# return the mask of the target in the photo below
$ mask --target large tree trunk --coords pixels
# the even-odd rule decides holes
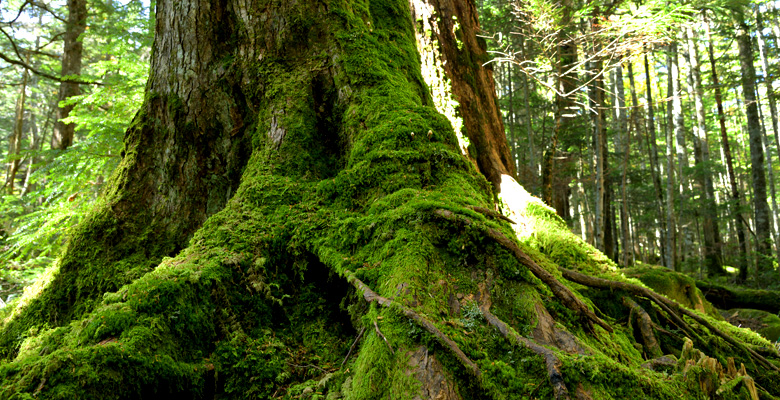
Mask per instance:
[[[502,175],[515,179],[516,167],[504,133],[504,126],[496,95],[492,68],[482,65],[489,61],[484,40],[476,34],[481,31],[474,2],[453,0],[411,0],[412,16],[416,23],[418,46],[426,67],[426,82],[445,80],[450,82],[434,85],[443,89],[442,97],[436,96],[437,109],[447,110],[445,103],[457,102],[458,106],[454,116],[462,118],[463,130],[471,145],[468,155],[474,158],[479,171],[492,183],[497,192],[501,191]]]
[[[80,36],[86,31],[87,5],[87,0],[67,0],[68,18],[65,29],[64,42],[61,65],[61,76],[68,77],[81,74],[83,45]],[[75,130],[75,124],[63,122],[62,119],[67,118],[75,105],[58,105],[56,112],[56,120],[51,141],[51,149],[65,150],[72,144]],[[60,85],[58,97],[58,102],[66,101],[69,97],[79,94],[79,84],[71,81],[63,81]]]
[[[640,286],[590,277],[558,266],[577,266],[580,271],[620,279],[612,263],[573,235],[553,211],[517,187],[507,186],[524,206],[514,222],[522,240],[516,240],[507,219],[495,211],[491,185],[460,152],[451,124],[436,108],[421,75],[409,5],[405,0],[339,2],[165,1],[157,2],[157,33],[146,101],[126,136],[123,160],[100,204],[75,233],[65,253],[38,293],[30,292],[3,323],[0,397],[30,398],[291,398],[320,397],[355,399],[418,398],[552,398],[701,397],[737,395],[733,386],[704,388],[680,368],[661,376],[636,367],[655,354],[703,348],[717,358],[736,357],[769,393],[778,393],[777,368],[754,350],[714,327],[710,321]],[[562,276],[593,289],[577,293],[561,282]],[[633,330],[633,315],[642,315],[642,335]],[[753,382],[752,377],[729,375],[730,382]],[[707,362],[713,372],[718,360],[698,357]],[[614,386],[615,373],[623,384]]]
[[[742,15],[737,14],[737,40],[741,70],[741,78],[749,138],[753,195],[757,259],[757,264],[759,280],[763,284],[778,280],[776,273],[773,269],[773,257],[770,233],[770,213],[767,201],[767,187],[766,182],[761,128],[755,91],[755,69],[753,63],[753,51],[748,28]]]

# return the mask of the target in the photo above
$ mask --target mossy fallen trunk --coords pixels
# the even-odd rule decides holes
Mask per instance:
[[[769,369],[745,349],[770,345],[765,340],[720,322],[656,306],[634,291],[583,286],[562,278],[559,266],[625,282],[609,260],[572,234],[554,212],[517,186],[502,185],[501,198],[515,205],[509,222],[483,210],[495,210],[491,185],[460,152],[450,122],[435,110],[421,75],[407,1],[203,1],[158,1],[158,33],[148,102],[128,134],[123,162],[103,201],[74,235],[70,246],[37,295],[31,292],[3,322],[0,397],[7,398],[297,398],[301,396],[354,399],[449,398],[687,398],[745,396],[754,377],[758,392],[779,395],[776,354],[766,356]],[[648,313],[658,342],[654,350],[644,350],[640,335],[630,321],[625,296]],[[659,373],[641,366],[660,352],[675,358],[687,344],[685,364]],[[218,191],[197,173],[201,169],[227,172]],[[712,359],[725,366],[745,364],[744,374],[718,375]],[[709,330],[716,326],[739,342],[739,348]],[[241,174],[238,187],[232,190],[230,172]],[[695,348],[708,355],[689,363]],[[88,240],[102,234],[109,238],[95,245]],[[158,171],[154,178],[143,178],[144,171]],[[170,157],[180,146],[189,150]],[[211,215],[212,205],[225,205]]]

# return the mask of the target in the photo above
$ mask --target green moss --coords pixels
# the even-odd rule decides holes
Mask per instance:
[[[673,271],[662,267],[638,264],[637,266],[622,270],[626,276],[639,279],[643,283],[655,291],[668,297],[687,307],[708,315],[716,319],[723,319],[715,308],[704,297],[700,290],[696,287],[695,280],[684,274]]]
[[[277,395],[356,399],[413,398],[422,383],[411,372],[410,353],[422,346],[445,366],[444,378],[465,398],[548,398],[553,395],[541,356],[511,343],[483,320],[477,296],[489,291],[493,311],[520,334],[527,337],[538,323],[534,305],[542,301],[555,318],[558,328],[574,334],[588,354],[571,354],[555,349],[571,391],[581,384],[597,398],[695,398],[702,394],[679,374],[670,376],[637,368],[644,360],[622,318],[618,295],[595,294],[564,281],[580,298],[614,319],[614,333],[584,331],[580,320],[507,251],[483,236],[481,229],[489,227],[511,235],[511,227],[492,221],[466,206],[492,207],[494,198],[490,185],[460,153],[452,126],[434,110],[421,79],[406,2],[331,1],[328,14],[304,8],[290,18],[289,54],[278,50],[250,64],[259,81],[252,154],[235,195],[195,233],[186,249],[179,251],[179,243],[145,226],[127,226],[113,213],[111,200],[130,195],[121,185],[131,164],[142,158],[130,132],[124,160],[103,205],[82,225],[51,279],[51,287],[5,324],[2,346],[7,361],[0,365],[1,396],[52,398],[217,397],[257,398]],[[522,192],[526,202],[517,218],[521,248],[557,278],[559,265],[599,274],[615,274],[614,264],[570,232],[552,210]],[[480,378],[471,377],[442,343],[398,311],[401,304],[413,309],[451,339],[483,371]],[[395,305],[385,308],[367,304],[344,280],[348,270]],[[465,228],[434,217],[433,211],[441,207],[469,217],[475,223]],[[118,254],[100,254],[101,245],[85,240],[100,233]],[[726,346],[712,339],[714,356],[724,358]],[[284,133],[281,142],[269,136],[272,126]],[[461,310],[450,308],[456,298]]]

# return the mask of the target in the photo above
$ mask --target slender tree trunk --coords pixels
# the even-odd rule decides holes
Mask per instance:
[[[517,140],[515,132],[515,117],[516,113],[514,99],[514,94],[513,69],[511,64],[507,63],[506,66],[508,78],[508,95],[509,99],[508,108],[508,116],[509,134],[508,138],[510,142],[510,147],[512,158],[512,162],[517,172],[517,168],[519,156],[517,152]]]
[[[681,261],[685,259],[692,246],[691,233],[688,227],[686,211],[688,199],[688,186],[687,171],[689,164],[685,134],[684,114],[682,103],[682,79],[679,66],[678,43],[674,42],[670,45],[669,66],[672,91],[671,98],[672,104],[670,108],[671,112],[671,118],[675,141],[675,150],[677,158],[677,177],[678,193],[677,213],[678,217],[677,232],[679,241]]]
[[[667,176],[666,195],[667,242],[666,245],[667,267],[676,270],[680,269],[677,261],[676,252],[675,240],[678,236],[675,228],[674,201],[674,177],[675,173],[674,162],[674,126],[673,105],[666,105],[666,123],[664,124],[666,140],[666,151],[667,165],[666,172]],[[667,53],[667,67],[670,72],[667,79],[667,98],[671,100],[674,96],[674,91],[673,86],[674,76],[671,72],[674,69],[672,65],[671,48]]]
[[[763,17],[758,7],[756,7],[757,36],[760,59],[761,59],[768,104],[769,104],[773,137],[775,142],[778,159],[780,160],[780,135],[778,127],[778,112],[774,92],[773,77],[769,65],[766,45],[763,33],[764,30]],[[774,233],[774,241],[777,260],[780,260],[780,224],[778,221],[778,210],[777,201],[775,193],[775,185],[771,152],[772,150],[767,142],[766,135],[763,135],[765,144],[764,149],[767,155],[767,170],[769,179],[772,198],[772,213]],[[764,121],[763,116],[760,120]]]
[[[621,194],[620,217],[622,247],[621,264],[628,267],[631,263],[630,251],[632,247],[630,243],[627,185],[628,163],[630,148],[631,133],[635,125],[632,112],[632,126],[629,130],[623,82],[622,64],[615,67],[616,102],[615,109],[617,114],[618,130],[618,134],[623,133],[623,137],[621,187],[620,190]],[[633,85],[633,71],[629,60],[628,74],[631,84],[632,106],[633,111],[636,106],[636,96]]]
[[[532,191],[536,191],[536,183],[538,178],[539,170],[536,160],[535,140],[533,130],[529,96],[531,91],[530,82],[527,75],[523,73],[521,75],[523,90],[524,125],[526,130],[528,145],[528,168],[531,174],[530,181],[535,183],[531,186]],[[524,59],[528,59],[527,45],[525,43],[525,39],[521,34],[520,39],[521,53]]]
[[[27,87],[29,77],[29,73],[26,68],[22,74],[22,80],[15,108],[15,114],[12,134],[9,143],[9,147],[7,161],[7,169],[5,185],[8,195],[13,195],[16,177],[20,164],[21,143],[23,138],[24,116]],[[29,53],[26,60],[29,62]]]
[[[646,86],[647,104],[647,139],[649,146],[651,176],[655,192],[655,201],[658,215],[661,222],[660,236],[658,237],[658,241],[665,244],[660,246],[662,263],[668,268],[672,267],[667,264],[666,253],[665,238],[668,234],[667,232],[664,208],[663,191],[660,176],[660,166],[658,156],[655,116],[654,111],[655,107],[652,94],[652,81],[649,67],[648,54],[646,51],[644,57],[644,66]]]
[[[766,132],[766,127],[764,123],[765,119],[759,93],[756,91],[756,101],[758,106],[759,116],[761,123],[761,134],[763,151],[766,156],[766,174],[769,184],[772,206],[770,210],[771,222],[771,232],[774,233],[775,243],[777,243],[778,238],[777,234],[780,224],[778,221],[778,206],[776,196],[776,191],[773,167],[772,155]],[[776,249],[776,253],[777,255],[780,250]],[[780,254],[777,258],[780,259]]]
[[[68,16],[64,38],[64,48],[62,58],[61,76],[67,76],[81,75],[83,45],[80,36],[86,31],[87,5],[87,0],[67,0]],[[75,130],[75,124],[66,124],[60,120],[68,117],[73,105],[59,106],[57,107],[56,121],[51,141],[52,149],[64,150],[72,144]],[[64,101],[70,97],[79,94],[79,84],[71,82],[62,82],[59,89],[58,102]]]
[[[707,137],[706,122],[698,46],[695,40],[697,36],[693,30],[692,26],[688,24],[686,33],[689,50],[690,67],[692,78],[692,89],[695,105],[696,124],[694,126],[695,150],[695,162],[699,167],[698,175],[699,185],[703,190],[704,204],[699,207],[702,213],[703,219],[704,256],[705,266],[710,276],[724,275],[725,271],[722,263],[720,231],[718,223],[717,207],[713,182],[709,162],[709,146]]]
[[[742,207],[741,197],[734,168],[730,144],[728,140],[726,122],[726,118],[724,110],[721,89],[717,73],[717,68],[715,59],[711,32],[705,12],[704,16],[708,45],[708,53],[710,64],[715,97],[717,108],[720,131],[721,144],[726,165],[732,200],[730,208],[736,229],[740,252],[737,258],[737,262],[739,269],[738,280],[743,283],[747,278],[748,272],[746,234],[746,227],[740,215],[740,211]]]
[[[739,13],[735,16],[737,20],[737,40],[741,70],[741,77],[750,146],[752,186],[754,193],[753,197],[757,256],[757,270],[759,274],[759,282],[766,284],[773,281],[778,281],[772,263],[773,259],[770,232],[770,213],[767,201],[767,191],[761,128],[755,92],[755,71],[753,63],[753,51],[747,26],[742,15]]]
[[[759,52],[762,64],[764,78],[763,80],[766,90],[768,102],[770,108],[770,112],[773,136],[775,140],[776,149],[779,160],[780,158],[780,130],[778,126],[778,113],[776,101],[774,94],[774,78],[771,72],[768,58],[766,42],[763,33],[764,29],[763,16],[758,7],[756,7],[757,36]]]

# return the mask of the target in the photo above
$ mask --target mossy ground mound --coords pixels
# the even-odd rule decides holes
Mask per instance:
[[[655,291],[665,296],[678,302],[686,307],[706,314],[717,319],[722,319],[716,308],[708,301],[705,298],[701,291],[697,288],[695,280],[684,274],[670,270],[661,266],[643,265],[641,264],[634,267],[621,270],[627,277],[636,278]]]

